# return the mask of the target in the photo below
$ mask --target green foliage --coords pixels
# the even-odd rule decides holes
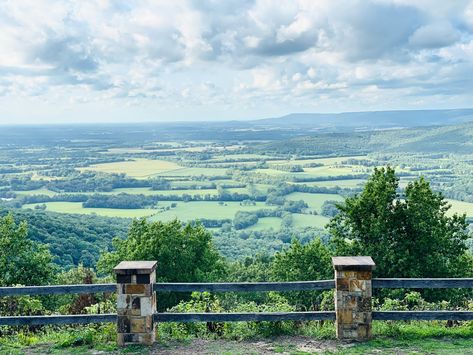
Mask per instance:
[[[346,199],[345,203],[338,206],[340,213],[332,219],[329,225],[330,231],[333,236],[332,244],[337,255],[371,255],[377,265],[376,274],[385,277],[432,277],[465,276],[472,272],[471,261],[466,254],[467,226],[465,216],[454,215],[450,218],[446,213],[450,207],[441,194],[432,191],[428,182],[422,178],[408,184],[403,197],[399,193],[399,179],[391,167],[376,169],[366,184],[362,193]]]
[[[110,295],[107,293],[93,293],[91,294],[79,294],[59,295],[54,297],[54,309],[58,309],[61,314],[112,313],[116,312],[116,303],[115,294]],[[79,265],[78,267],[64,271],[58,274],[57,281],[58,284],[84,284],[103,283],[114,282],[111,277],[104,279],[98,279],[93,269],[84,267],[83,265]]]
[[[197,323],[164,323],[158,327],[159,333],[161,337],[177,339],[186,339],[192,337],[209,337],[214,338],[221,337],[229,339],[244,339],[258,337],[266,337],[287,334],[297,334],[298,328],[293,322],[279,321],[277,322],[243,322],[221,323],[217,322]],[[185,313],[188,312],[210,312],[214,313],[229,312],[290,312],[296,309],[288,303],[286,299],[273,292],[269,293],[267,302],[263,304],[258,304],[254,302],[241,302],[230,310],[224,308],[217,297],[205,292],[201,293],[194,292],[190,301],[183,301],[169,310],[171,312]]]
[[[319,238],[315,238],[307,244],[303,245],[296,239],[293,240],[290,247],[281,252],[275,254],[271,267],[271,278],[276,281],[293,281],[316,280],[332,278],[331,260],[329,251]]]
[[[381,304],[379,299],[374,299],[373,301],[375,309],[383,311],[405,311],[412,310],[416,311],[431,310],[452,310],[453,308],[449,301],[430,302],[426,301],[419,292],[412,292],[405,293],[403,298],[384,298]],[[465,305],[467,307],[469,306]]]
[[[42,285],[50,283],[54,278],[56,269],[52,263],[52,257],[46,246],[31,241],[28,237],[28,227],[25,221],[16,225],[12,213],[0,219],[0,286],[11,286],[16,284],[29,285]]]
[[[133,221],[127,238],[123,240],[117,238],[113,240],[114,251],[102,255],[98,264],[98,270],[108,274],[121,260],[158,260],[157,277],[157,282],[192,282],[217,280],[224,276],[225,270],[225,263],[213,245],[211,234],[199,224],[188,224],[184,226],[181,222],[176,220],[165,223],[159,221],[151,222],[142,219]],[[163,294],[158,305],[159,309],[164,309],[175,304],[181,296],[172,294],[167,297]]]
[[[321,242],[320,238],[315,238],[306,245],[302,245],[297,239],[293,240],[290,247],[281,252],[275,254],[270,270],[270,276],[272,281],[300,281],[329,279],[333,277],[330,254],[326,246]],[[289,292],[286,297],[291,304],[295,304],[298,308],[311,309],[318,309],[323,296],[321,292]]]
[[[47,245],[53,256],[53,262],[63,268],[70,268],[82,264],[88,267],[94,267],[102,250],[110,249],[112,237],[124,237],[128,228],[130,223],[129,219],[67,214],[37,211],[10,209],[15,219],[28,221],[28,237],[33,240]],[[0,216],[4,216],[9,213],[0,207]]]

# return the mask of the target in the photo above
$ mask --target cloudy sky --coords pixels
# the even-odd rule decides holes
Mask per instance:
[[[248,119],[279,116],[292,112],[333,112],[370,110],[473,107],[473,0],[316,0],[286,1],[244,0],[196,1],[84,0],[0,0],[0,123],[53,122],[99,122]]]

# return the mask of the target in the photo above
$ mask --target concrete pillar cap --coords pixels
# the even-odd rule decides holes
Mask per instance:
[[[150,274],[155,270],[157,265],[157,261],[122,261],[112,270],[118,275],[129,275],[146,274]]]
[[[375,269],[375,264],[370,256],[341,256],[337,257],[332,257],[332,265],[336,271],[371,271]]]

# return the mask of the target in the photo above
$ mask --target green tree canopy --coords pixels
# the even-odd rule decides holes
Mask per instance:
[[[291,246],[282,252],[276,253],[272,262],[270,272],[270,276],[273,281],[306,281],[328,279],[333,278],[333,270],[331,264],[331,259],[329,251],[319,238],[315,238],[307,244],[303,246],[296,238],[291,242]],[[309,292],[303,291],[299,292],[284,293],[284,295],[291,304],[296,304],[299,308],[310,309],[316,309],[321,300],[321,292]]]
[[[360,194],[346,199],[345,203],[338,206],[340,213],[332,219],[329,224],[334,250],[337,255],[367,255],[372,256],[377,266],[376,273],[384,277],[431,277],[464,276],[471,271],[470,260],[466,254],[467,224],[465,215],[446,215],[450,207],[441,193],[433,192],[428,181],[422,177],[408,184],[402,197],[399,191],[399,180],[393,168],[388,167],[375,170]]]
[[[54,278],[56,268],[52,262],[52,257],[48,249],[45,245],[34,242],[28,238],[28,227],[26,222],[16,224],[12,214],[9,214],[4,217],[0,217],[0,286],[10,286],[18,284],[27,285],[40,285],[49,284]]]
[[[176,220],[166,223],[158,221],[152,223],[143,219],[133,221],[126,239],[122,240],[117,238],[113,240],[114,251],[102,255],[98,263],[98,269],[102,272],[110,272],[122,260],[156,260],[158,264],[156,272],[158,282],[193,282],[218,280],[223,276],[226,269],[224,261],[213,245],[211,234],[200,224],[195,225],[189,224],[184,226],[180,221]],[[158,305],[162,309],[174,305],[180,298],[175,294],[166,299],[163,294]]]

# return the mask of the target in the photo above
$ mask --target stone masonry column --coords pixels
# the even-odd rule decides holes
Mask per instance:
[[[153,315],[156,311],[156,297],[153,291],[153,285],[156,281],[156,275],[155,270],[157,265],[157,261],[123,261],[113,269],[117,278],[117,328],[118,336],[117,341],[120,346],[131,344],[135,344],[152,345],[155,341],[156,327],[153,320]]]
[[[336,284],[335,297],[336,323],[336,333],[338,339],[365,340],[371,338],[372,306],[372,270],[374,270],[375,264],[370,256],[360,256],[358,257],[333,257],[332,262],[335,272],[335,280]]]

